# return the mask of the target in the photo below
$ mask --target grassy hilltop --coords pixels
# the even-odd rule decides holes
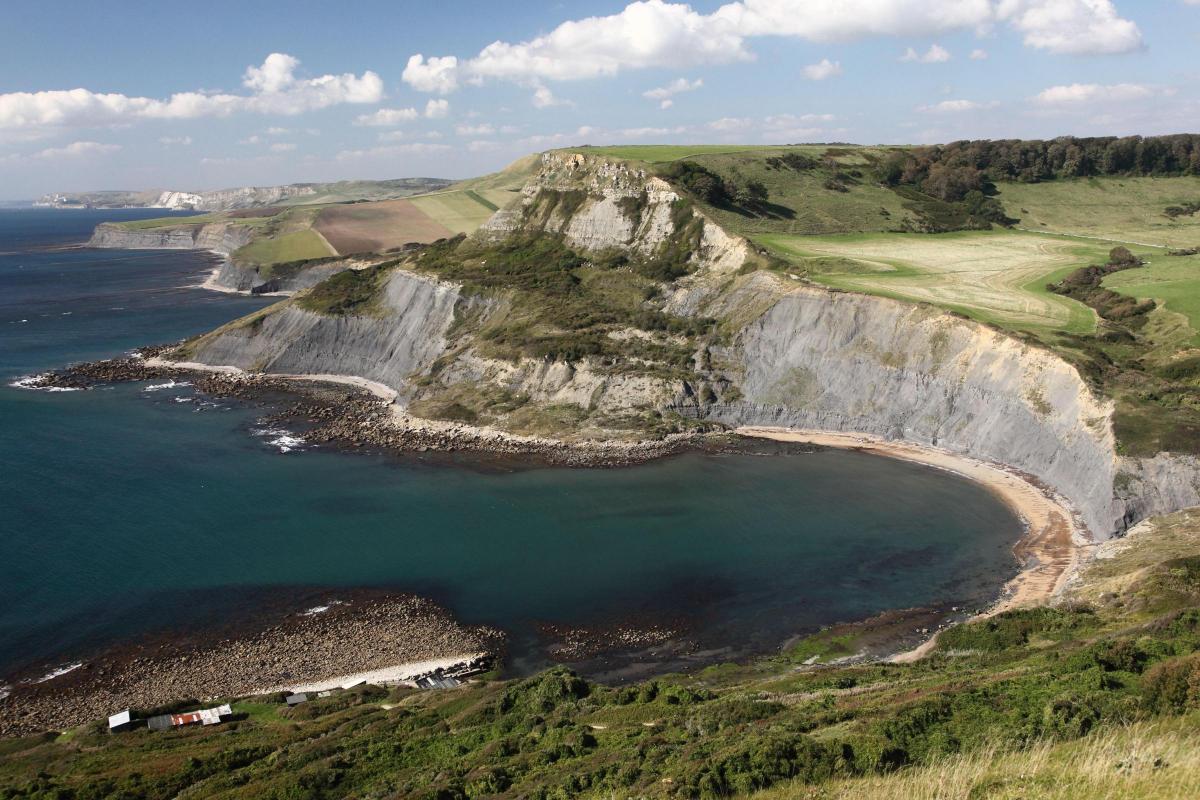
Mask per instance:
[[[446,692],[359,688],[288,710],[276,696],[233,699],[239,721],[219,727],[109,735],[101,722],[72,731],[0,742],[0,798],[179,797],[301,798],[402,796],[437,798],[614,796],[721,797],[773,787],[769,798],[949,797],[956,798],[1145,798],[1197,796],[1200,773],[1200,513],[1186,512],[1145,525],[1128,540],[1110,543],[1059,607],[1014,611],[945,631],[931,657],[913,664],[844,664],[837,659],[859,651],[861,629],[837,627],[797,643],[779,656],[748,665],[717,665],[699,672],[617,687],[598,686],[559,669],[525,680],[486,680]]]
[[[669,180],[727,229],[745,236],[775,258],[773,268],[799,279],[839,289],[935,305],[1002,329],[1054,351],[1076,365],[1093,386],[1117,401],[1116,429],[1123,453],[1148,456],[1161,450],[1200,453],[1200,261],[1200,153],[1196,136],[1020,142],[967,142],[930,148],[833,145],[780,147],[694,146],[589,147],[588,152],[637,161]],[[1105,267],[1114,248],[1123,247],[1136,259],[1117,269]]]

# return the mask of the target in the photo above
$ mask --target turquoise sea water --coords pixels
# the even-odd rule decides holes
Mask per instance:
[[[198,398],[189,388],[128,384],[88,391],[48,393],[9,386],[23,375],[204,331],[270,301],[191,289],[212,263],[198,253],[60,249],[85,238],[97,221],[161,213],[24,210],[0,214],[0,675],[66,660],[125,638],[250,616],[269,598],[309,588],[383,587],[432,595],[465,621],[494,623],[515,633],[514,660],[535,664],[538,651],[520,652],[537,622],[584,624],[636,617],[684,619],[700,642],[764,650],[796,633],[894,608],[982,602],[1016,571],[1009,549],[1020,533],[1017,520],[988,492],[955,476],[896,461],[842,451],[782,456],[687,455],[627,469],[475,469],[376,454],[351,454],[308,448],[281,453],[280,438],[257,421],[263,410]]]

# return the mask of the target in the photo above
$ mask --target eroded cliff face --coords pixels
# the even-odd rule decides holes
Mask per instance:
[[[665,287],[665,310],[681,315],[717,318],[721,336],[699,344],[686,378],[622,373],[586,357],[573,363],[492,358],[469,331],[505,311],[504,299],[473,297],[456,286],[398,268],[387,277],[385,303],[371,316],[327,317],[289,305],[206,336],[192,347],[196,360],[272,372],[359,375],[397,389],[401,403],[417,408],[432,400],[491,393],[542,408],[570,406],[588,418],[676,413],[736,425],[770,425],[845,432],[856,431],[938,447],[1014,468],[1033,476],[1068,500],[1094,534],[1103,539],[1142,518],[1200,503],[1200,460],[1161,454],[1152,460],[1119,457],[1111,426],[1112,404],[1092,393],[1073,367],[1047,351],[1024,344],[993,329],[928,307],[812,287],[775,272],[742,269],[756,257],[753,247],[690,210],[666,183],[628,165],[576,154],[550,153],[518,203],[496,214],[477,234],[482,240],[556,232],[585,254],[618,250],[646,258],[678,243],[686,227],[693,273]],[[648,336],[648,332],[632,330],[609,335]]]
[[[586,253],[621,251],[649,258],[676,243],[684,228],[693,227],[694,244],[689,259],[696,271],[725,274],[738,270],[753,256],[753,249],[743,238],[731,236],[694,209],[681,207],[682,199],[669,183],[627,163],[576,153],[554,152],[543,154],[540,172],[523,188],[521,201],[496,213],[475,235],[487,239],[501,239],[515,234],[560,233],[571,247]]]
[[[266,276],[255,266],[239,264],[233,260],[232,254],[252,241],[255,233],[246,226],[223,222],[198,225],[185,224],[160,228],[132,229],[115,223],[102,223],[96,227],[87,247],[122,249],[184,249],[207,250],[222,256],[222,263],[207,286],[223,290],[241,292],[263,291],[272,293],[289,294],[307,288],[353,265],[356,259],[313,265],[284,275]]]

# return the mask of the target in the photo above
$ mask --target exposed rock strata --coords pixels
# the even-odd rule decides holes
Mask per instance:
[[[701,217],[700,246],[692,252],[693,274],[674,284],[665,308],[676,314],[718,317],[728,335],[723,345],[703,348],[695,356],[695,382],[615,380],[584,359],[574,365],[498,362],[450,345],[453,322],[467,311],[487,315],[495,301],[466,296],[457,287],[398,270],[388,281],[386,312],[375,317],[329,318],[290,308],[265,318],[257,329],[231,330],[204,340],[195,357],[210,364],[232,364],[255,371],[358,374],[397,389],[403,404],[420,396],[422,382],[436,366],[443,380],[519,391],[541,405],[566,402],[618,411],[650,407],[737,425],[771,425],[866,433],[938,447],[1014,467],[1039,479],[1068,499],[1094,534],[1103,538],[1146,516],[1200,503],[1200,467],[1196,459],[1162,454],[1153,459],[1119,458],[1111,426],[1112,404],[1094,395],[1071,366],[1047,351],[1023,343],[987,327],[931,308],[806,286],[773,273],[738,274],[756,252],[748,243]],[[578,154],[552,153],[543,156],[542,170],[524,190],[524,199],[494,216],[476,235],[492,239],[551,230],[585,253],[619,249],[642,255],[652,253],[676,235],[677,194],[664,182],[630,165]],[[742,399],[718,404],[704,397],[706,386],[736,387]]]

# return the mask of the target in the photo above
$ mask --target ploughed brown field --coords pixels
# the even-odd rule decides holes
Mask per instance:
[[[392,200],[368,203],[341,205],[324,209],[317,218],[314,227],[340,254],[382,251],[412,242],[427,243],[455,235],[452,231],[432,219],[407,199]]]

